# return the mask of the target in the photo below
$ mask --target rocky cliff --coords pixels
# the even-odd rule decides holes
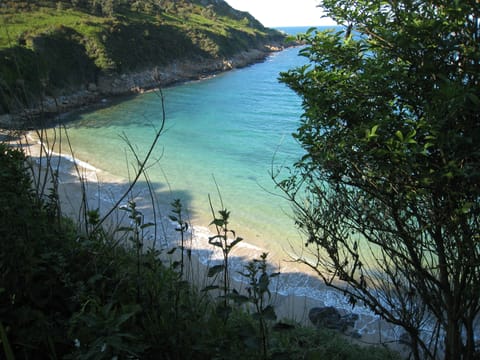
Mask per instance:
[[[284,36],[275,30],[267,29],[249,14],[232,9],[224,0],[136,1],[116,0],[107,2],[113,7],[98,7],[103,1],[77,0],[73,1],[54,1],[5,2],[0,9],[0,17],[5,25],[0,32],[0,114],[31,114],[41,112],[60,112],[96,101],[104,97],[142,91],[204,76],[242,66],[261,60],[270,52],[283,47]]]

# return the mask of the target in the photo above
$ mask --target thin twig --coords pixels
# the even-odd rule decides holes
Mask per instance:
[[[98,223],[94,229],[94,231],[98,230],[106,220],[120,205],[129,194],[132,190],[142,175],[146,165],[154,150],[163,131],[165,124],[166,117],[165,113],[164,98],[163,93],[161,89],[159,89],[157,94],[159,94],[161,100],[162,110],[162,116],[161,125],[159,129],[156,133],[155,137],[143,161],[139,163],[139,168],[133,180],[127,189],[123,194],[104,216],[100,219]]]

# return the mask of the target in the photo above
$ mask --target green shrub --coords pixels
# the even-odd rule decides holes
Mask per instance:
[[[278,330],[274,309],[270,304],[269,278],[278,275],[267,272],[266,255],[245,265],[242,275],[250,284],[245,296],[228,287],[221,298],[215,299],[186,281],[184,267],[176,261],[161,262],[159,250],[143,248],[143,231],[151,225],[143,223],[143,217],[132,201],[125,208],[134,224],[120,229],[127,235],[119,238],[118,231],[114,236],[97,227],[100,215],[97,210],[90,211],[87,217],[88,233],[81,233],[71,221],[61,218],[51,211],[58,199],[53,192],[43,200],[38,198],[23,152],[0,144],[0,286],[0,341],[3,347],[0,356],[19,359],[47,358],[88,359],[136,358],[147,359],[363,359],[398,359],[396,355],[381,348],[361,347],[352,344],[334,334],[306,328],[293,324]],[[179,234],[187,228],[181,216],[181,205],[175,202],[172,213],[179,225]],[[229,233],[223,217],[214,220],[221,233],[212,239],[221,239],[222,229]],[[228,317],[218,309],[223,309],[227,298],[230,311]],[[190,252],[182,241],[182,251]],[[190,256],[182,257],[181,261],[189,261]]]
[[[32,182],[25,166],[25,157],[22,152],[0,144],[0,177],[2,186],[0,188],[0,285],[3,289],[0,293],[0,316],[14,352],[25,354],[33,349],[53,356],[55,351],[51,346],[56,343],[59,348],[66,346],[66,339],[64,334],[66,321],[72,309],[68,300],[73,294],[70,284],[69,273],[69,264],[76,247],[68,221],[60,224],[53,218],[48,216],[45,207],[46,203],[37,198],[32,188]]]

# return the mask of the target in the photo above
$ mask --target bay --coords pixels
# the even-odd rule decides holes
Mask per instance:
[[[165,129],[155,150],[148,174],[163,208],[167,210],[173,199],[181,199],[190,221],[205,239],[213,229],[209,226],[213,218],[209,198],[211,198],[215,211],[225,208],[231,212],[231,228],[250,245],[269,252],[269,259],[284,266],[293,253],[300,252],[304,241],[294,225],[290,204],[281,196],[270,175],[283,166],[291,166],[304,152],[291,135],[299,126],[302,113],[301,100],[292,90],[278,80],[280,73],[305,64],[305,59],[298,55],[300,49],[296,47],[272,54],[263,62],[217,75],[205,80],[190,82],[163,89],[166,119]],[[76,157],[105,172],[123,178],[131,177],[134,158],[123,138],[127,137],[141,159],[146,154],[162,121],[162,103],[158,93],[152,92],[126,99],[110,101],[102,109],[70,115],[66,124],[70,141]],[[290,34],[304,32],[308,28],[281,28]]]
[[[64,122],[75,157],[116,178],[130,178],[137,163],[125,140],[129,141],[140,159],[145,156],[162,122],[162,114],[165,109],[165,127],[148,167],[148,175],[163,210],[156,218],[145,221],[167,221],[173,199],[180,198],[189,220],[194,226],[193,236],[199,245],[195,252],[202,262],[211,258],[208,241],[214,229],[209,225],[213,219],[209,198],[211,198],[215,212],[226,207],[231,213],[230,229],[236,230],[236,235],[244,238],[243,250],[230,265],[234,267],[233,274],[242,269],[243,262],[263,251],[269,252],[269,262],[279,266],[283,276],[274,287],[279,294],[306,297],[327,306],[335,306],[349,311],[350,305],[342,294],[325,288],[320,281],[289,260],[302,252],[304,240],[294,225],[290,204],[280,194],[270,176],[280,168],[292,166],[305,152],[292,136],[298,127],[303,112],[300,98],[278,79],[281,72],[304,65],[307,60],[298,55],[300,48],[296,47],[272,54],[263,62],[217,75],[203,80],[190,82],[163,89],[164,109],[159,94],[152,92],[124,99],[107,100],[102,108],[69,115]],[[304,32],[309,28],[281,28],[288,33]],[[359,331],[363,333],[375,321],[375,317],[364,323]],[[372,316],[368,309],[357,307],[356,313]]]

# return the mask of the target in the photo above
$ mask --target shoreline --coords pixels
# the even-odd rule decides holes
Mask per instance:
[[[39,128],[42,123],[36,120],[40,119],[48,123],[73,111],[80,111],[103,106],[111,100],[120,98],[124,96],[133,96],[191,81],[207,79],[213,76],[236,69],[247,67],[266,60],[270,55],[298,45],[294,43],[269,43],[257,48],[247,50],[236,54],[229,58],[209,59],[205,58],[197,61],[187,60],[178,60],[166,65],[151,67],[145,70],[114,75],[108,74],[101,75],[95,83],[85,84],[76,89],[65,90],[63,95],[55,96],[43,96],[36,104],[13,113],[0,115],[0,129],[12,129],[19,130]]]
[[[387,324],[357,307],[353,309],[349,306],[343,295],[327,287],[307,274],[292,272],[283,273],[280,267],[281,275],[271,284],[272,302],[279,320],[288,320],[308,326],[313,326],[308,319],[308,311],[314,307],[334,306],[342,315],[357,314],[359,317],[348,338],[361,344],[380,344],[397,340],[398,334]],[[59,196],[61,203],[62,214],[78,220],[82,202],[81,181],[84,181],[87,203],[90,209],[99,208],[101,214],[106,212],[128,186],[128,180],[117,178],[67,154],[53,154],[52,163],[59,172]],[[207,242],[212,233],[209,228],[202,228],[191,224],[192,233],[187,234],[187,246],[192,252],[192,261],[186,266],[192,269],[192,281],[200,288],[207,284],[206,275],[209,267],[220,262],[221,254],[215,254],[215,248]],[[164,238],[155,239],[156,245],[165,252],[175,246],[179,247],[179,237],[168,217],[171,208],[158,209],[157,218],[152,212],[148,191],[136,187],[133,196],[139,210],[145,215],[145,223],[154,219],[163,229]],[[232,251],[230,259],[232,280],[232,287],[240,291],[248,286],[243,278],[232,276],[242,269],[248,260],[259,257],[263,250],[247,243],[241,244]],[[20,144],[17,138],[16,146],[22,148],[30,158],[37,173],[42,173],[47,165],[41,154],[45,155],[46,151],[36,139],[27,134]],[[105,226],[109,229],[114,229],[125,216],[125,212],[117,209]],[[271,267],[269,272],[277,271],[276,266],[272,265],[272,259],[266,259]],[[355,332],[362,338],[356,338]]]
[[[360,339],[348,338],[363,344],[381,344],[398,340],[400,334],[395,334],[390,325],[373,316],[361,311],[358,306],[352,309],[343,295],[325,285],[307,273],[297,272],[288,269],[281,276],[282,281],[272,283],[272,302],[279,319],[287,319],[313,327],[307,316],[310,308],[332,306],[344,314],[354,313],[360,316],[353,330],[361,335]],[[102,214],[115,202],[115,198],[128,186],[128,179],[117,178],[84,162],[77,158],[64,154],[56,155],[62,163],[59,174],[62,209],[62,213],[74,219],[80,218],[79,214],[81,187],[79,175],[86,179],[87,199],[91,209],[99,208]],[[124,75],[120,80],[111,79],[106,83],[116,89],[122,89],[121,84],[137,83],[136,76],[142,79],[154,79],[160,72],[164,79],[172,79],[166,86],[207,78],[226,71],[251,65],[265,60],[272,54],[285,48],[262,53],[260,57],[241,66],[237,65],[224,70],[189,75],[173,65],[168,66],[161,71],[157,68],[137,74]],[[193,259],[189,267],[195,267],[198,271],[195,276],[199,276],[197,285],[203,282],[209,266],[218,264],[219,259],[214,256],[213,246],[208,244],[208,235],[212,236],[211,229],[190,224],[194,230],[191,235]],[[52,124],[71,112],[88,110],[110,105],[112,101],[122,101],[121,97],[126,97],[158,89],[158,82],[151,87],[139,87],[105,96],[95,87],[98,96],[95,101],[85,104],[74,103],[74,107],[67,107],[73,103],[66,101],[65,107],[58,108],[52,115]],[[264,250],[242,242],[232,253],[234,268],[230,269],[232,275],[243,268],[247,261],[259,256]],[[168,240],[163,244],[157,241],[158,245],[165,245],[164,250],[178,240],[178,235],[167,219],[171,209],[167,206],[160,210],[162,225],[170,228],[170,236],[176,236],[176,240]],[[138,188],[134,195],[139,209],[151,217],[151,209],[148,210],[148,192]],[[34,159],[39,172],[44,164],[39,163],[34,151],[40,152],[40,146],[37,142],[26,145],[28,155]],[[245,289],[246,284],[239,279],[232,276],[235,288]],[[124,216],[126,212],[117,210],[112,217],[115,221]],[[76,173],[74,162],[81,171]],[[267,258],[268,263],[272,265],[272,258]],[[119,223],[109,224],[111,228]],[[0,128],[3,126],[0,115]],[[173,77],[179,74],[183,77]],[[87,89],[87,94],[93,93]]]

